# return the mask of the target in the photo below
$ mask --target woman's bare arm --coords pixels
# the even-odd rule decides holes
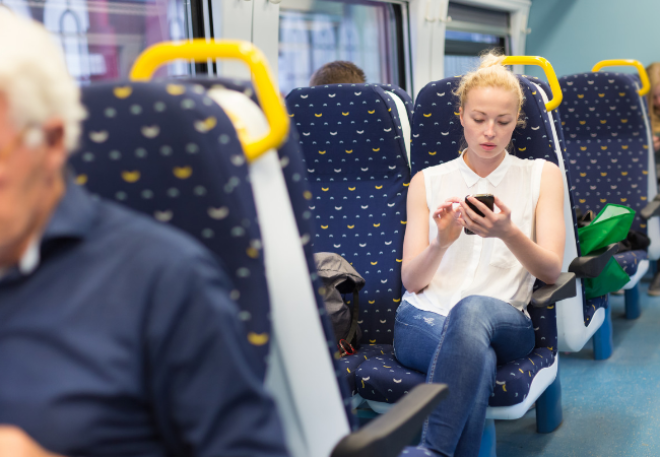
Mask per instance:
[[[452,208],[452,202],[448,200],[441,204],[432,214],[438,228],[438,236],[429,243],[429,211],[426,200],[425,182],[423,173],[419,172],[412,178],[407,199],[407,222],[404,240],[402,266],[402,281],[407,290],[417,293],[424,289],[431,281],[447,249],[459,237],[462,226],[458,221],[457,214]]]

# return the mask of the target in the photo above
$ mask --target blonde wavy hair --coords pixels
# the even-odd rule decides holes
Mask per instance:
[[[649,65],[646,69],[650,81],[651,89],[647,95],[646,94],[648,105],[649,113],[651,120],[651,128],[654,133],[660,132],[660,110],[654,106],[653,95],[655,86],[660,85],[660,62],[656,62]]]
[[[502,64],[503,61],[506,56],[491,51],[480,57],[480,66],[474,71],[466,73],[462,78],[458,88],[452,93],[459,98],[459,107],[464,109],[469,92],[473,89],[483,87],[496,87],[510,92],[517,98],[518,104],[518,117],[516,123],[518,127],[524,127],[526,124],[524,115],[522,109],[524,96],[522,89],[518,80],[514,74]]]

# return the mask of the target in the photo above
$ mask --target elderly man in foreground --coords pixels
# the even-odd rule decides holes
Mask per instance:
[[[66,154],[75,147],[84,113],[78,90],[68,74],[62,56],[45,29],[0,8],[0,425],[0,457],[89,456],[286,456],[282,433],[273,403],[249,367],[236,306],[228,297],[229,283],[212,256],[194,240],[176,230],[108,202],[95,200],[65,177]]]

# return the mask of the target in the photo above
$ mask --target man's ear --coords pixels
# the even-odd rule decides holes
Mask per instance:
[[[459,117],[461,125],[464,127],[464,122],[463,118],[464,112],[462,107],[459,107]]]
[[[42,125],[42,129],[44,136],[43,146],[47,155],[46,159],[50,167],[59,171],[64,165],[68,156],[65,144],[64,133],[65,129],[64,122],[58,118],[52,118]]]

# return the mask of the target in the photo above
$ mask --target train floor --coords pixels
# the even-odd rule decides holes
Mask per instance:
[[[563,411],[563,424],[552,434],[537,434],[535,428],[535,411],[530,411],[519,421],[496,421],[498,457],[542,456],[547,457],[593,457],[626,456],[642,457],[660,456],[660,297],[650,297],[646,292],[651,277],[645,277],[641,285],[640,296],[642,307],[642,315],[637,320],[625,320],[623,295],[609,297],[612,311],[614,351],[609,360],[595,361],[590,343],[579,353],[560,353],[560,365]]]

